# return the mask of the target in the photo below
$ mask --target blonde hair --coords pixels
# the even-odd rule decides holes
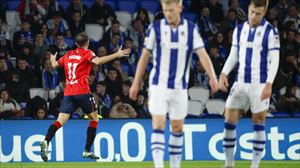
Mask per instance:
[[[160,0],[161,4],[164,3],[168,4],[171,3],[175,2],[176,3],[182,3],[182,0]]]

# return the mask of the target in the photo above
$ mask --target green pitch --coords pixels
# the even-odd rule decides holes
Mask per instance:
[[[46,163],[0,163],[0,168],[152,168],[154,163],[150,162],[96,162],[98,163],[92,162],[50,162]],[[182,164],[182,168],[220,168],[223,164],[223,162],[219,161],[184,161]],[[263,161],[260,167],[263,168],[300,168],[300,161]],[[237,161],[236,164],[236,168],[249,168],[250,164],[250,161]],[[164,167],[169,168],[169,164],[167,161]]]

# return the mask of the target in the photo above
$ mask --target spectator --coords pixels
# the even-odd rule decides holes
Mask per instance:
[[[32,98],[27,101],[26,106],[26,116],[29,116],[34,118],[35,117],[38,110],[38,109],[42,108],[47,109],[47,104],[46,100],[45,100],[39,96],[36,96]]]
[[[285,24],[286,22],[290,21],[294,22],[294,26],[296,26],[293,28],[299,32],[300,32],[300,15],[298,11],[297,13],[297,9],[296,5],[291,5],[293,6],[290,6],[289,12],[284,21]]]
[[[25,43],[27,42],[32,44],[34,40],[34,36],[32,31],[31,30],[31,23],[27,20],[23,20],[22,24],[21,25],[21,30],[14,33],[13,38],[13,44],[14,50],[19,51],[21,51],[21,46]]]
[[[120,74],[122,82],[123,81],[129,80],[128,79],[128,69],[125,69],[124,71],[122,64],[121,65],[121,61],[120,59],[116,59],[112,61],[112,67],[116,69],[117,71],[118,69],[118,74]]]
[[[137,118],[149,118],[151,117],[148,106],[148,99],[146,95],[141,91],[138,93],[137,104]]]
[[[99,48],[97,50],[97,56],[99,57],[103,56],[108,55],[108,52],[106,47],[104,46],[99,46]]]
[[[198,26],[199,26],[201,31],[201,35],[209,40],[212,40],[214,35],[218,32],[218,30],[215,25],[214,21],[211,17],[210,15],[210,11],[208,7],[204,7],[201,12],[201,15],[199,19]]]
[[[54,96],[51,100],[50,98],[49,105],[49,114],[50,114],[57,117],[59,112],[60,104],[60,103],[63,98],[64,94],[63,94],[65,86],[66,86],[65,79],[61,79],[58,86],[55,89],[55,98]]]
[[[111,98],[108,94],[106,88],[106,83],[103,81],[99,81],[97,84],[96,91],[96,95],[95,97],[97,101],[95,102],[97,103],[99,108],[99,112],[103,118],[109,118],[109,114],[110,110],[112,107],[113,102]]]
[[[69,26],[65,19],[64,20],[60,14],[60,13],[57,12],[53,14],[52,19],[49,19],[46,24],[47,24],[48,29],[53,37],[56,37],[57,34],[61,34],[67,37],[71,37],[71,33],[69,27]]]
[[[209,52],[210,58],[211,56],[211,61],[215,70],[216,76],[217,74],[217,78],[219,76],[222,70],[224,64],[224,60],[223,59],[219,54],[218,46],[217,45],[212,43],[210,46]]]
[[[122,91],[120,95],[121,100],[122,102],[130,104],[132,107],[136,108],[137,105],[136,102],[132,101],[129,97],[129,90],[131,86],[131,84],[130,80],[125,80],[127,81],[123,81],[122,84]]]
[[[85,22],[82,18],[79,11],[74,11],[72,15],[72,18],[69,23],[70,23],[70,30],[73,38],[75,38],[75,37],[77,34],[85,31],[85,25],[84,21]]]
[[[235,9],[237,13],[237,17],[239,21],[239,22],[243,22],[247,20],[247,16],[245,12],[240,6],[239,0],[229,0],[228,3],[229,8],[234,9]]]
[[[2,43],[6,43],[10,44],[11,39],[9,30],[7,26],[4,21],[0,18],[0,45],[4,44]]]
[[[229,9],[226,16],[222,22],[220,27],[221,27],[223,33],[235,28],[239,23],[239,21],[237,17],[237,13],[235,9]]]
[[[139,19],[135,19],[133,20],[132,20],[131,24],[128,30],[128,37],[131,38],[132,43],[133,41],[132,49],[136,50],[134,51],[138,51],[142,48],[144,39],[145,37],[144,29],[144,25],[142,23]],[[126,40],[125,38],[125,42],[126,44]]]
[[[147,29],[150,24],[150,22],[149,15],[147,10],[143,8],[140,8],[137,12],[137,14],[136,19],[140,20],[143,26],[144,30]]]
[[[102,71],[102,65],[93,65],[92,70],[92,72],[91,73],[95,75],[95,81],[99,82],[100,81],[104,81],[105,79],[105,75]]]
[[[288,0],[278,0],[277,3],[274,8],[276,12],[277,11],[278,12],[278,16],[280,23],[283,23],[284,20],[288,11],[288,6],[289,8],[287,1]]]
[[[127,48],[131,48],[131,51],[128,57],[122,57],[123,66],[127,66],[127,69],[129,70],[126,70],[127,74],[132,77],[135,73],[137,65],[137,64],[139,57],[139,53],[135,51],[133,47],[133,43],[132,39],[128,37],[127,39],[126,37],[125,43],[125,47]]]
[[[209,9],[211,13],[211,15],[210,15],[212,19],[213,20],[218,24],[220,24],[222,21],[224,17],[223,8],[222,4],[220,4],[218,0],[208,0],[208,2],[207,6]]]
[[[8,70],[6,61],[4,57],[0,57],[0,90],[4,89],[5,87],[8,83],[8,82],[11,78],[12,73]]]
[[[109,118],[136,118],[137,116],[137,114],[135,110],[130,104],[121,102],[119,102],[113,106],[109,115]]]
[[[104,33],[102,41],[102,44],[108,44],[110,43],[112,38],[114,34],[119,34],[120,38],[119,45],[122,44],[123,44],[125,37],[126,37],[124,33],[120,31],[120,23],[116,20],[115,19],[112,23],[111,27]]]
[[[13,117],[18,118],[22,117],[24,116],[24,112],[21,108],[19,104],[10,96],[9,91],[4,89],[5,90],[1,90],[0,95],[0,119],[8,119]]]
[[[40,25],[43,21],[42,17],[46,15],[46,10],[36,1],[38,0],[21,0],[19,5],[17,9],[17,13],[18,12],[21,19],[22,21],[23,19],[30,20],[31,22],[40,23]]]
[[[57,70],[52,67],[50,59],[46,59],[44,63],[44,67],[42,72],[43,88],[47,90],[52,90],[56,88],[58,85],[59,83],[58,76],[59,78]]]
[[[21,82],[27,86],[29,88],[31,88],[36,87],[37,83],[36,82],[36,77],[34,72],[30,66],[28,64],[26,60],[26,59],[21,57],[21,58],[18,59],[17,64],[16,72],[19,76],[20,82]]]
[[[201,11],[204,5],[204,1],[202,0],[191,0],[190,7],[191,12],[198,13],[198,14],[202,12]]]
[[[96,78],[96,74],[92,73],[94,72],[92,70],[88,78],[89,87],[91,91],[91,92],[95,92],[96,90],[97,81]]]
[[[111,40],[108,42],[107,47],[109,53],[111,54],[116,52],[116,50],[117,52],[119,48],[121,43],[120,40],[121,42],[121,38],[120,34],[116,33],[115,32],[112,36]]]
[[[44,40],[45,42],[48,46],[53,44],[55,43],[55,39],[51,36],[51,33],[50,33],[46,24],[45,24],[41,26],[41,32],[43,35]]]
[[[209,77],[207,73],[205,71],[203,67],[199,61],[197,61],[197,65],[195,75],[194,74],[195,78],[195,82],[194,82],[195,84],[193,85],[203,87],[208,89],[209,87]]]
[[[282,27],[282,24],[279,20],[278,16],[278,12],[273,8],[269,10],[267,16],[267,20],[280,31]]]
[[[296,91],[297,87],[292,85],[293,86],[287,87],[285,95],[279,96],[278,100],[277,109],[279,111],[286,111],[290,113],[292,115],[300,110],[300,99],[296,97]]]
[[[47,118],[47,109],[46,109],[42,107],[40,109],[39,107],[36,113],[35,118],[35,119],[40,120],[48,119]]]
[[[117,69],[110,67],[112,68],[108,69],[107,76],[105,80],[105,81],[107,88],[107,92],[110,96],[110,97],[114,99],[116,95],[117,96],[120,95],[122,88],[122,80]]]
[[[20,80],[20,76],[16,73],[13,73],[12,76],[11,81],[10,79],[6,87],[6,89],[11,93],[11,97],[15,99],[17,102],[21,103],[26,102],[29,98],[29,85],[28,87],[27,83],[23,82]]]
[[[228,48],[227,50],[226,46],[223,33],[222,32],[218,32],[215,37],[214,43],[218,46],[219,56],[220,54],[221,58],[222,56],[224,63],[227,58],[228,54]]]
[[[50,19],[54,17],[52,16],[55,15],[57,13],[59,13],[60,16],[65,16],[65,13],[63,7],[60,5],[59,4],[56,0],[45,0],[45,8],[47,12],[46,15],[46,19],[45,21]]]
[[[283,40],[281,46],[282,50],[282,54],[283,54],[288,50],[294,50],[294,49],[298,50],[299,48],[299,44],[296,40],[296,31],[292,29],[290,29],[286,31],[286,37],[287,35],[286,39]]]
[[[105,1],[106,0],[95,0],[95,3],[91,6],[90,13],[91,11],[90,19],[91,23],[97,23],[105,27],[108,25],[108,20],[112,21],[115,20],[116,20],[116,16],[113,10],[110,5],[106,4]]]
[[[45,56],[47,51],[49,48],[49,46],[45,43],[45,39],[43,34],[42,32],[38,32],[37,34],[36,32],[34,45],[33,47],[32,54],[37,56],[38,58],[38,62],[40,66],[45,59]]]
[[[88,6],[84,4],[84,3],[80,1],[82,0],[72,0],[68,8],[67,9],[67,13],[66,11],[67,16],[67,20],[70,21],[72,19],[72,15],[74,12],[75,11],[79,11],[82,18],[82,20],[86,21],[88,18],[88,14],[89,10]],[[98,10],[96,13],[99,12]],[[94,14],[93,12],[92,14]]]
[[[64,40],[65,39],[63,35],[63,34],[58,33],[56,36],[56,45],[58,52],[57,57],[58,55],[58,59],[64,55],[71,49],[70,46],[67,45]]]

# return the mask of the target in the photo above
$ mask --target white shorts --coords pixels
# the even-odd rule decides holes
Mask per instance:
[[[149,89],[149,109],[151,114],[156,115],[165,115],[169,112],[169,118],[173,120],[181,120],[185,118],[187,114],[188,106],[188,94],[186,89],[173,89],[161,88],[157,86],[156,86],[151,85]]]
[[[270,100],[269,98],[261,101],[260,97],[265,84],[257,84],[237,83],[235,82],[232,87],[229,95],[226,102],[226,108],[233,109],[241,109],[247,111],[250,107],[251,112],[254,113],[258,113],[269,109],[269,104]]]

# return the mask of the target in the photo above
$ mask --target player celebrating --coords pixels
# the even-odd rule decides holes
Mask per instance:
[[[179,168],[181,161],[183,142],[183,129],[184,119],[187,114],[187,108],[188,98],[187,89],[189,74],[191,56],[192,52],[196,52],[203,66],[209,75],[210,79],[210,85],[213,92],[216,92],[218,86],[215,73],[210,59],[205,49],[197,27],[192,23],[180,17],[182,6],[179,0],[161,0],[163,11],[165,18],[150,25],[149,30],[146,36],[141,57],[139,61],[134,81],[130,90],[130,97],[135,100],[140,87],[140,83],[148,61],[150,53],[152,53],[154,66],[151,71],[149,79],[149,108],[152,115],[152,123],[153,131],[151,137],[151,143],[152,155],[155,168],[164,168],[164,162],[165,137],[164,132],[167,112],[169,113],[170,123],[172,128],[169,140],[170,168]]]
[[[278,68],[279,60],[279,55],[280,45],[278,31],[268,22],[263,18],[267,10],[268,4],[268,0],[252,0],[248,8],[248,21],[237,26],[234,31],[232,45],[230,54],[223,68],[220,78],[219,85],[221,90],[226,91],[228,84],[227,76],[238,62],[238,71],[236,80],[232,87],[226,102],[225,117],[225,124],[223,144],[226,159],[224,168],[234,168],[234,147],[236,143],[236,125],[242,112],[244,112],[250,107],[252,114],[253,128],[254,132],[253,143],[253,156],[251,168],[258,168],[265,145],[266,138],[265,131],[265,118],[269,105],[269,101],[272,91],[272,85]]]
[[[64,67],[66,78],[66,87],[64,91],[64,97],[61,104],[60,111],[58,118],[49,128],[46,136],[44,141],[41,142],[41,155],[42,159],[46,162],[48,161],[48,145],[51,140],[54,136],[57,130],[65,124],[69,117],[71,113],[75,111],[79,107],[88,115],[90,122],[87,131],[86,145],[83,154],[83,158],[99,159],[99,157],[95,156],[90,150],[94,140],[98,123],[97,111],[95,102],[89,88],[88,79],[92,66],[92,64],[97,64],[95,65],[103,64],[109,61],[130,54],[130,49],[121,50],[121,47],[118,52],[108,56],[101,57],[97,57],[92,51],[88,49],[89,43],[88,36],[84,33],[80,33],[75,37],[75,42],[78,47],[77,49],[69,51],[68,53],[59,59],[59,61],[56,61],[56,54],[51,56],[51,63],[54,68],[59,66]]]

